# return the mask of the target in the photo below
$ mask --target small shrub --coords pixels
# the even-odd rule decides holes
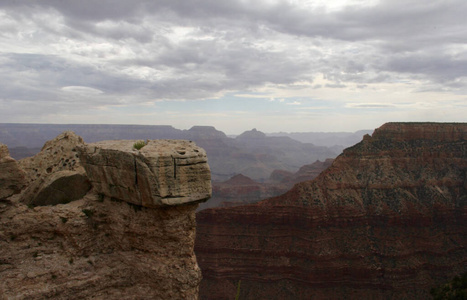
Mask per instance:
[[[240,298],[241,281],[242,280],[239,280],[237,286],[237,292],[235,298],[235,300],[239,300]]]
[[[137,150],[139,150],[145,146],[146,144],[146,142],[142,140],[140,141],[136,141],[138,142],[134,143],[133,147]]]
[[[434,300],[455,299],[467,299],[467,273],[464,273],[460,276],[456,276],[449,282],[443,285],[438,286],[431,289],[430,292]]]
[[[65,217],[60,217],[60,218],[63,224],[64,223],[65,223],[69,220]]]

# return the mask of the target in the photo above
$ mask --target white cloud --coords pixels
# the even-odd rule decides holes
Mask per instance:
[[[103,93],[101,90],[96,89],[88,87],[82,86],[67,86],[62,88],[62,90],[66,92],[74,93],[82,95],[99,95]]]

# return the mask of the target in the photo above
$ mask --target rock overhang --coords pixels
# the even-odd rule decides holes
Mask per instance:
[[[196,202],[203,202],[211,198],[211,178],[205,150],[197,146],[194,142],[183,140],[147,140],[139,150],[135,148],[135,144],[142,141],[134,140],[112,140],[77,146],[80,160],[86,171],[88,177],[96,192],[115,199],[146,207],[170,206]]]

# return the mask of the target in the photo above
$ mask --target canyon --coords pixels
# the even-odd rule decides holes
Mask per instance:
[[[195,250],[203,276],[200,289],[200,299],[231,299],[239,292],[240,299],[428,299],[430,289],[467,270],[467,123],[388,123],[375,130],[372,135],[365,135],[361,142],[346,149],[316,179],[297,184],[285,194],[253,204],[231,207],[205,209],[197,213],[197,232]]]
[[[295,173],[283,170],[274,170],[265,182],[258,182],[242,174],[238,174],[227,180],[222,182],[212,181],[212,196],[210,200],[200,204],[199,210],[209,208],[221,206],[234,206],[258,202],[260,200],[280,195],[292,188],[294,184],[313,179],[332,164],[333,159],[327,159],[323,162],[319,161],[303,166]]]
[[[8,146],[11,156],[16,159],[20,159],[34,155],[39,152],[43,144],[65,131],[69,130],[74,132],[90,143],[105,140],[131,140],[180,139],[193,141],[207,152],[213,181],[223,182],[238,174],[246,176],[257,182],[266,182],[274,170],[283,170],[294,173],[301,167],[312,163],[318,160],[323,161],[327,159],[336,157],[344,147],[353,145],[355,139],[360,140],[364,132],[348,133],[322,133],[316,136],[316,143],[312,142],[309,137],[302,142],[287,136],[269,136],[256,129],[251,130],[234,137],[228,136],[223,132],[211,126],[194,126],[187,130],[177,129],[171,126],[161,125],[109,125],[87,124],[0,124],[0,142]]]
[[[0,143],[0,259],[0,299],[197,299],[201,275],[194,252],[195,229],[195,212],[199,204],[211,196],[211,179],[205,151],[192,142],[176,140],[147,140],[142,143],[143,148],[136,149],[137,140],[113,140],[86,144],[83,139],[72,132],[66,131],[46,143],[37,155],[17,161],[12,158],[6,146]]]

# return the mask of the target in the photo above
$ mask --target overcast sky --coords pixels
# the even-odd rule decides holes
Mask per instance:
[[[422,121],[467,122],[467,0],[424,1],[420,0],[336,0],[282,0],[161,0],[0,0],[0,122],[134,124],[171,125],[182,130],[195,125],[211,125],[231,135],[255,128],[264,132],[351,131],[375,128],[388,121]]]

